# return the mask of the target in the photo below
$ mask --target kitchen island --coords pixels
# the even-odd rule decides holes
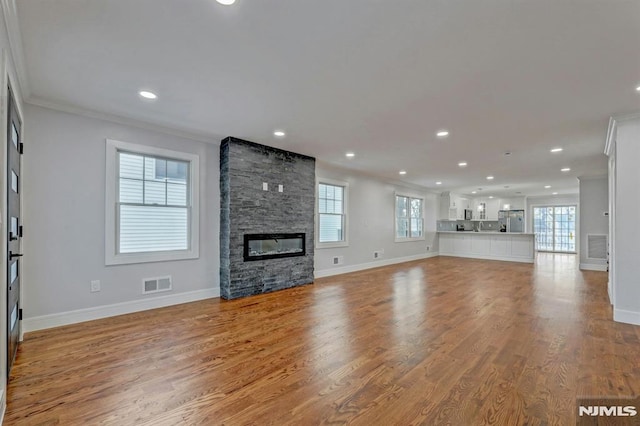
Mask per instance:
[[[495,260],[533,263],[535,255],[535,233],[529,233],[478,232],[469,231],[439,231],[439,255]]]

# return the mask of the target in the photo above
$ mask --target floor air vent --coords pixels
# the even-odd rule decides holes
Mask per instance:
[[[168,291],[172,289],[172,279],[170,275],[165,277],[149,278],[143,278],[143,292],[144,294]]]
[[[607,235],[596,235],[588,234],[587,237],[587,257],[593,259],[607,259]]]

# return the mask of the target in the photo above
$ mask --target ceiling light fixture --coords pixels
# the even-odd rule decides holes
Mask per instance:
[[[494,176],[487,176],[486,179],[489,180],[493,180],[494,178]]]
[[[550,152],[555,153],[562,152],[563,150],[563,148],[559,147],[555,148],[554,148],[550,150]]]
[[[468,165],[467,162],[459,162],[458,165],[460,167],[466,167]]]
[[[571,169],[567,167],[568,168],[563,168],[562,167],[561,172],[567,172],[571,171]]]
[[[400,173],[398,174],[402,175],[406,175],[408,173],[404,170],[402,170],[398,172]]]
[[[477,193],[477,191],[473,191],[470,193],[475,194]]]
[[[349,158],[353,158],[355,155],[356,154],[352,152],[348,152],[344,155]]]
[[[547,189],[551,188],[551,185],[545,185],[544,188]]]
[[[635,90],[639,92],[640,92],[640,86],[637,86]]]
[[[448,136],[449,135],[449,131],[445,130],[441,130],[436,133],[437,138],[438,137],[443,138]]]
[[[138,92],[140,96],[146,99],[153,100],[157,99],[157,95],[155,93],[148,91],[140,91]]]
[[[558,192],[553,192],[552,195],[558,195]]]
[[[219,4],[226,5],[231,5],[235,3],[235,0],[216,0]]]
[[[280,130],[277,130],[273,132],[274,136],[278,137],[282,137],[286,136],[286,133],[284,131]]]
[[[490,200],[491,199],[495,198],[493,196],[489,196]]]
[[[436,184],[437,185],[442,185],[442,182],[441,181],[437,181]]]

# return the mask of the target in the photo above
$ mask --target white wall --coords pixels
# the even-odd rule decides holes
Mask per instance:
[[[606,260],[594,259],[587,258],[588,253],[587,246],[588,240],[586,236],[590,234],[599,235],[608,235],[608,217],[603,214],[608,211],[608,180],[606,175],[599,177],[580,177],[580,192],[579,196],[580,202],[580,269],[606,270]]]
[[[27,104],[25,111],[26,131],[23,182],[24,223],[25,229],[23,286],[24,330],[31,330],[219,295],[219,143],[211,144],[117,123],[63,112]],[[105,266],[105,142],[106,138],[197,154],[200,158],[200,259],[113,266]],[[172,275],[173,291],[152,295],[142,295],[142,278]],[[90,280],[101,280],[102,291],[90,293]]]
[[[640,116],[633,119],[619,121],[617,125],[617,136],[615,140],[615,188],[614,201],[615,226],[611,241],[614,246],[614,255],[611,260],[615,272],[613,286],[614,317],[616,321],[640,325],[640,227],[638,227],[638,213],[640,209],[640,199],[638,195],[640,179],[640,169],[637,164],[640,159]]]
[[[348,247],[332,248],[320,248],[315,250],[315,276],[319,277],[359,270],[367,268],[427,257],[437,254],[437,242],[436,225],[439,195],[418,187],[414,187],[397,182],[388,182],[362,174],[337,168],[318,162],[316,166],[316,180],[329,179],[347,182],[349,186],[348,213]],[[425,225],[425,240],[406,242],[395,242],[394,220],[395,196],[396,191],[400,193],[419,196],[425,199],[424,215]],[[343,265],[333,266],[332,261],[334,256],[344,256]],[[382,258],[374,260],[373,251],[384,250]],[[427,244],[431,248],[427,252]]]

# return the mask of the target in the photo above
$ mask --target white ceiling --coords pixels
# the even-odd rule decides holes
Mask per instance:
[[[467,193],[481,186],[484,195],[538,195],[577,192],[578,176],[606,174],[604,143],[609,116],[640,111],[640,20],[640,0],[465,0],[391,0],[238,0],[234,6],[222,6],[212,0],[18,0],[17,6],[28,88],[24,88],[30,102],[106,113],[204,135],[214,143],[229,135],[314,156],[319,160],[431,188]],[[160,96],[156,102],[142,101],[136,93],[142,89],[152,90]],[[435,132],[444,127],[452,133],[447,139],[437,140]],[[273,137],[275,128],[288,132],[284,140]],[[563,146],[564,152],[551,155],[550,148]],[[456,165],[462,159],[470,164],[463,170]],[[344,157],[347,150],[357,153],[353,160]],[[560,172],[561,167],[572,167],[569,173]],[[487,174],[496,176],[490,184]]]

